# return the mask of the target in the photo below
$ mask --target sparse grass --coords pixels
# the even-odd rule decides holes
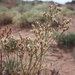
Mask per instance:
[[[64,34],[58,35],[58,36],[57,40],[58,38],[57,44],[58,42],[58,46],[66,48],[73,48],[75,45],[75,34],[71,33],[70,33],[66,35]]]

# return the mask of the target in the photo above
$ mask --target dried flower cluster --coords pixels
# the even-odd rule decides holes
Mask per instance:
[[[11,27],[10,29],[7,25],[7,28],[6,26],[3,30],[0,26],[0,39],[4,38],[8,38],[11,34],[12,32]]]
[[[17,40],[12,36],[13,37],[4,38],[3,37],[1,41],[3,50],[7,51],[8,52],[12,52],[17,49],[17,46],[18,40]]]
[[[51,22],[55,22],[57,23],[56,17],[59,13],[61,10],[58,6],[57,8],[57,5],[52,6],[52,5],[49,7],[50,9],[48,13],[44,13],[44,15],[43,15],[46,21],[44,24],[38,23],[40,22],[35,22],[35,25],[32,25],[33,28],[32,31],[34,34],[36,38],[34,40],[28,37],[24,38],[23,38],[21,34],[19,34],[20,38],[19,39],[12,37],[8,37],[7,35],[4,39],[3,37],[1,41],[2,45],[2,48],[7,51],[12,52],[17,55],[17,61],[20,62],[20,66],[17,66],[18,68],[16,68],[16,72],[17,70],[19,67],[21,68],[20,73],[20,75],[34,75],[36,72],[37,71],[39,72],[37,73],[38,75],[41,74],[41,67],[43,62],[42,62],[44,54],[48,51],[51,46],[54,39],[53,37],[57,37],[53,34],[62,28],[62,30],[63,28],[62,33],[67,30],[68,30],[70,22],[70,20],[68,20],[65,18],[64,17],[62,23],[59,28],[55,29],[50,27]],[[4,35],[5,29],[4,32],[1,34],[3,34],[2,36]],[[9,56],[8,59],[9,61]],[[17,50],[17,54],[16,52]],[[11,70],[10,68],[9,70]],[[10,57],[10,54],[9,55]]]

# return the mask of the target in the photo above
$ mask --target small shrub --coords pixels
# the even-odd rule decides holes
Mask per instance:
[[[12,7],[9,5],[5,6],[9,9]]]
[[[67,8],[73,11],[74,10],[75,10],[73,7],[69,6],[67,6]]]
[[[9,12],[1,12],[0,15],[0,24],[3,25],[9,24],[12,23],[13,19],[13,14]]]
[[[50,4],[46,3],[43,3],[41,4],[36,5],[32,8],[35,10],[46,12],[48,11],[48,5]]]
[[[63,7],[62,12],[60,13],[65,14],[71,11],[71,10],[66,7]]]
[[[30,9],[34,9],[33,8],[32,4],[25,3],[27,4],[24,4],[23,8],[23,12],[26,12],[32,10]]]
[[[72,55],[75,60],[75,46],[73,49],[73,55]]]
[[[0,8],[0,12],[4,11],[8,11],[8,8],[6,6],[2,6],[1,4]]]
[[[26,20],[30,23],[34,23],[36,21],[40,21],[44,18],[42,17],[43,11],[40,11],[32,9],[30,12],[28,12],[24,13],[24,16],[28,19]],[[37,16],[37,14],[38,14],[38,15]]]
[[[19,13],[20,14],[18,14],[13,18],[13,22],[16,26],[21,28],[25,27],[29,27],[29,22],[28,22],[26,17]]]
[[[26,12],[30,10],[32,9],[30,8],[34,7],[30,4],[26,4],[22,5],[24,4],[19,4],[18,6],[11,9],[11,11],[16,11],[20,13]]]
[[[15,8],[11,8],[12,13],[14,11],[20,12],[20,9],[17,7],[13,7]]]
[[[24,13],[16,15],[13,20],[13,24],[14,23],[19,27],[23,28],[24,27],[31,27],[32,22],[34,24],[35,21],[44,21],[44,17],[43,19],[42,15],[44,11],[47,12],[48,5],[44,3],[43,4],[39,4],[33,7],[30,3],[30,5],[28,4],[23,5],[23,9],[22,7]],[[32,9],[31,10],[31,8],[32,8]],[[19,12],[20,12],[20,11],[19,10]],[[38,14],[38,15],[37,16],[37,14]]]
[[[71,33],[70,33],[66,35],[64,34],[58,35],[58,45],[63,47],[66,48],[73,48],[75,44],[75,34]]]
[[[20,13],[17,11],[12,11],[13,17],[17,16],[18,15],[19,17]]]
[[[13,11],[17,11],[17,12],[21,13],[22,10],[23,12],[23,5],[21,4],[16,7],[12,8],[11,9],[12,13]]]
[[[22,14],[18,14],[14,17],[13,22],[14,23],[19,27],[23,28],[24,27],[29,27],[30,28],[32,23],[36,22],[34,21],[40,21],[45,19],[42,17],[43,12],[36,10],[31,10]],[[40,13],[39,14],[39,12],[40,12]],[[38,15],[37,16],[37,14],[38,14]]]
[[[75,16],[75,10],[73,11],[71,11],[66,14],[70,16]]]
[[[63,9],[61,13],[61,15],[65,15],[70,16],[75,15],[75,10],[73,10],[67,7],[63,7]]]

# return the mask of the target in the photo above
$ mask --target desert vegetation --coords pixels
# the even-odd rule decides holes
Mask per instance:
[[[67,35],[63,34],[59,35],[57,35],[58,39],[57,37],[58,41],[58,45],[63,47],[66,48],[70,48],[74,47],[75,43],[75,34],[73,33],[68,33]]]
[[[13,0],[13,3],[15,3],[13,4],[14,6],[9,5],[11,4],[11,1],[8,0],[8,1],[6,2],[6,5],[4,6],[1,5],[2,8],[0,8],[0,25],[1,27],[0,27],[0,45],[1,47],[0,48],[1,48],[1,62],[0,62],[2,66],[1,66],[0,73],[1,75],[66,75],[66,73],[65,74],[62,74],[62,72],[60,72],[60,70],[57,70],[57,68],[55,67],[57,64],[55,64],[55,66],[52,66],[53,63],[51,63],[51,66],[49,66],[50,62],[52,62],[52,60],[50,59],[49,64],[47,64],[48,61],[46,61],[47,59],[46,59],[46,56],[49,56],[49,58],[51,58],[53,56],[53,59],[56,57],[56,60],[53,61],[53,62],[56,62],[60,60],[60,62],[62,57],[64,57],[60,51],[62,50],[59,50],[58,52],[57,48],[62,49],[63,48],[63,52],[66,49],[66,52],[67,52],[67,49],[70,49],[72,53],[72,56],[71,57],[73,58],[74,61],[74,58],[75,58],[75,50],[74,50],[74,46],[75,46],[75,34],[74,33],[66,33],[66,31],[68,31],[71,25],[71,21],[72,19],[69,18],[72,16],[72,17],[75,16],[75,10],[72,7],[69,7],[69,6],[62,6],[62,5],[60,7],[58,7],[58,4],[51,3],[51,4],[47,2],[38,2],[38,0],[36,0],[32,2],[27,2],[27,3],[24,3],[23,1],[20,0],[17,2],[17,0]],[[27,28],[28,30],[30,30],[30,34],[29,35],[33,34],[34,37],[24,36],[22,35],[22,32],[18,33],[18,37],[17,37],[17,34],[15,35],[13,34],[13,27],[15,28],[14,31],[16,31],[16,29],[22,30],[22,29],[26,29]],[[56,49],[54,50],[55,47],[54,46],[56,46]],[[2,3],[4,0],[1,0]],[[23,32],[23,33],[26,33],[26,32]],[[66,60],[67,58],[63,60]],[[46,61],[46,63],[44,63]]]

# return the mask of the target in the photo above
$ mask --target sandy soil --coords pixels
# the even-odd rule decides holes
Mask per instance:
[[[47,65],[49,69],[53,69],[54,68],[59,71],[60,75],[75,75],[75,61],[72,55],[73,55],[72,52],[67,51],[69,52],[65,52],[61,49],[60,49],[56,46],[54,46],[53,50],[54,48],[54,55],[51,56],[50,53],[50,49],[46,54],[44,60],[44,65],[43,63],[44,66]],[[13,26],[14,25],[9,25],[9,27],[11,27],[13,32],[12,32],[17,38],[19,36],[19,32],[21,32],[23,36],[24,37],[28,36],[34,38],[34,36],[30,31],[30,29],[19,29]],[[72,24],[73,24],[69,30],[66,32],[71,32],[75,33],[75,17],[72,17]],[[3,27],[5,27],[4,25]],[[75,50],[75,49],[74,48],[74,50]],[[46,73],[46,75],[47,75],[47,74]],[[49,75],[49,74],[48,73],[48,75]]]

